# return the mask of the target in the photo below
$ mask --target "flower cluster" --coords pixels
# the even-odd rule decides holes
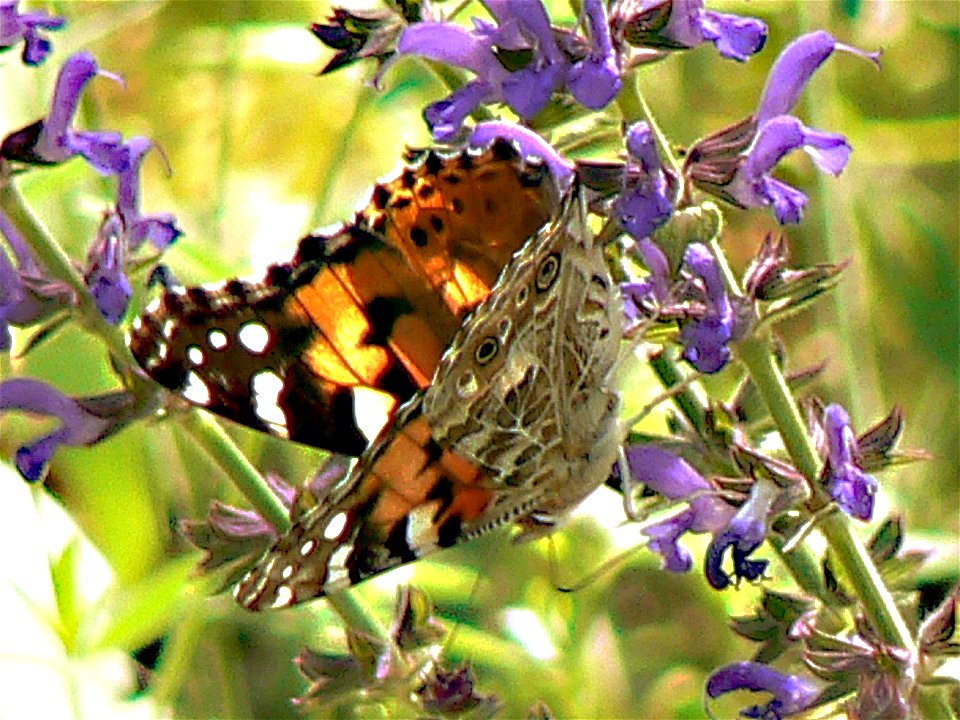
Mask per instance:
[[[124,141],[119,132],[78,130],[73,125],[84,89],[98,74],[120,81],[118,77],[101,69],[91,53],[81,52],[66,59],[59,73],[48,115],[7,135],[0,144],[0,181],[9,182],[20,167],[58,165],[79,156],[98,173],[116,178],[118,199],[104,215],[75,284],[53,274],[35,248],[26,241],[24,230],[6,210],[0,208],[0,234],[6,241],[14,260],[0,247],[0,351],[9,352],[12,347],[11,327],[28,327],[46,323],[46,328],[36,333],[25,353],[59,327],[68,312],[83,302],[78,290],[81,283],[103,318],[111,325],[119,324],[127,312],[133,291],[127,274],[139,259],[136,255],[146,241],[162,252],[181,235],[172,214],[143,214],[140,205],[140,175],[143,159],[154,144],[143,136]],[[41,480],[58,445],[89,445],[100,441],[136,417],[151,413],[156,404],[155,396],[123,390],[103,396],[72,399],[40,381],[13,379],[0,384],[0,410],[18,410],[57,417],[61,424],[56,431],[18,449],[16,465],[29,481]],[[14,4],[4,3],[3,12],[15,12]],[[31,14],[22,23],[41,22]]]

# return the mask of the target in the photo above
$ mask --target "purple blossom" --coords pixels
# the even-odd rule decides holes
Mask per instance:
[[[772,68],[757,111],[753,116],[720,131],[698,142],[690,151],[685,166],[685,173],[698,187],[741,207],[772,207],[780,224],[799,223],[808,199],[801,191],[772,177],[771,172],[783,157],[799,148],[808,153],[820,170],[836,176],[840,174],[849,160],[851,149],[844,136],[807,127],[795,117],[788,115],[816,70],[837,50],[853,53],[877,63],[879,54],[864,52],[838,42],[826,32],[820,31],[802,36],[785,48]]]
[[[564,158],[550,143],[534,131],[517,124],[505,121],[489,121],[477,124],[470,137],[470,145],[474,147],[487,147],[496,139],[503,138],[515,143],[524,157],[540,157],[547,165],[560,188],[567,188],[574,177],[574,165]]]
[[[130,251],[136,250],[145,240],[149,240],[157,249],[164,250],[183,233],[176,225],[176,218],[170,213],[150,215],[142,215],[140,209],[140,171],[145,154],[155,146],[149,139],[142,137],[134,137],[122,146],[126,154],[126,160],[118,175],[118,190],[117,211],[123,222],[126,240]]]
[[[78,108],[81,94],[88,83],[98,74],[122,82],[118,76],[100,69],[94,57],[87,51],[70,56],[64,64],[58,76],[48,116],[7,136],[0,147],[0,156],[25,163],[44,165],[61,163],[81,154],[99,172],[105,175],[121,172],[128,157],[121,147],[121,134],[110,131],[81,131],[73,129],[72,123]]]
[[[55,450],[61,445],[86,446],[97,443],[119,429],[133,418],[138,410],[134,396],[124,391],[82,398],[70,398],[42,381],[28,378],[14,378],[0,383],[0,411],[16,410],[58,418],[60,424],[54,431],[19,448],[16,453],[15,464],[22,476],[31,483],[42,479]]]
[[[279,533],[272,523],[253,510],[240,509],[215,500],[204,520],[185,520],[180,523],[181,532],[197,547],[206,552],[200,566],[208,572],[229,565],[232,570],[227,579],[227,585],[237,582],[279,538]],[[311,480],[302,488],[292,485],[279,475],[268,473],[264,476],[265,481],[288,510],[294,522],[305,509],[315,505],[318,499],[325,497],[336,483],[343,479],[349,468],[348,456],[331,454]]]
[[[615,98],[622,85],[617,55],[613,46],[604,0],[585,0],[583,7],[593,41],[593,46],[585,58],[574,63],[570,70],[567,82],[568,90],[586,107],[596,109],[603,108]]]
[[[752,147],[726,190],[741,206],[748,207],[772,206],[776,217],[781,224],[796,224],[800,222],[807,202],[805,194],[793,187],[773,177],[769,174],[784,156],[797,149],[803,149],[809,154],[821,171],[837,176],[842,172],[852,151],[843,135],[815,130],[807,127],[793,116],[781,115],[760,126]]]
[[[0,247],[0,351],[8,352],[12,345],[10,326],[26,326],[34,324],[75,303],[77,297],[67,284],[50,278],[41,267],[19,231],[5,213],[0,209],[0,233],[6,240],[17,262],[16,268],[6,251]]]
[[[714,373],[723,368],[732,355],[728,345],[734,336],[734,324],[735,316],[732,305],[728,297],[716,259],[705,245],[698,243],[689,244],[684,260],[693,274],[701,280],[705,291],[705,311],[702,316],[686,321],[681,328],[681,340],[685,346],[684,358],[700,371],[706,373]]]
[[[776,484],[769,480],[759,479],[754,482],[749,497],[733,517],[726,528],[714,537],[708,549],[705,559],[705,576],[713,588],[720,590],[730,585],[730,577],[721,567],[726,549],[731,548],[735,577],[752,581],[760,578],[769,562],[762,560],[750,560],[749,556],[765,539],[769,525],[783,493]]]
[[[703,0],[622,0],[614,13],[613,19],[614,31],[632,45],[643,47],[669,49],[687,49],[696,47],[706,42],[712,42],[723,56],[743,62],[763,48],[767,35],[767,25],[758,19],[706,10]]]
[[[397,47],[398,54],[413,54],[468,70],[476,76],[446,98],[429,106],[423,115],[439,140],[452,140],[469,114],[482,104],[504,102],[523,119],[530,119],[545,108],[554,93],[566,86],[580,103],[592,109],[603,108],[620,90],[620,74],[616,56],[607,26],[606,10],[602,0],[586,0],[584,10],[591,35],[589,43],[574,37],[564,47],[580,51],[578,46],[586,46],[579,57],[571,57],[562,48],[541,0],[490,0],[485,4],[498,23],[473,18],[473,30],[452,23],[429,21],[411,24],[404,30]]]
[[[0,0],[0,51],[10,49],[23,40],[24,44],[21,56],[24,63],[30,66],[36,66],[42,63],[51,51],[51,43],[40,34],[41,30],[51,31],[60,29],[66,22],[64,18],[50,15],[44,12],[32,12],[20,13],[17,8],[19,0]]]
[[[624,312],[632,324],[651,314],[648,310],[648,306],[652,306],[652,313],[669,302],[671,277],[669,261],[662,249],[646,236],[639,240],[636,247],[649,273],[643,280],[621,283],[620,287],[624,305]]]
[[[726,526],[734,512],[734,508],[716,495],[714,487],[687,461],[674,453],[650,444],[630,446],[626,451],[632,479],[647,486],[667,499],[688,502],[688,508],[669,519],[646,526],[642,533],[650,537],[650,548],[663,556],[664,568],[672,572],[687,572],[692,566],[691,554],[677,543],[685,532],[701,533],[718,531]]]
[[[673,205],[668,195],[668,183],[657,151],[653,133],[645,122],[637,122],[627,130],[626,143],[629,161],[624,173],[624,183],[622,191],[613,206],[615,216],[625,231],[638,240],[646,237],[669,219],[673,211]]]
[[[117,215],[111,214],[105,218],[97,234],[97,238],[88,254],[88,270],[85,276],[85,281],[100,312],[110,324],[117,325],[123,318],[133,293],[129,281],[124,272],[127,257],[127,245],[124,239],[121,221]]]
[[[877,480],[859,467],[857,443],[848,415],[842,407],[836,404],[831,404],[824,410],[824,427],[828,454],[823,480],[825,487],[844,512],[863,521],[869,520],[872,515],[875,497],[879,488]]]
[[[817,687],[810,681],[800,676],[786,675],[764,664],[756,662],[741,662],[725,666],[714,672],[707,683],[706,692],[710,698],[716,698],[724,694],[739,690],[747,690],[772,693],[774,697],[765,706],[752,706],[741,711],[741,716],[769,720],[780,719],[800,712],[814,705],[820,693]]]

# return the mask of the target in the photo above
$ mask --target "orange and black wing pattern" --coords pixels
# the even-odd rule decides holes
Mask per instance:
[[[357,420],[357,399],[367,391],[377,394],[389,420],[400,404],[430,384],[439,360],[466,315],[486,297],[509,258],[555,213],[559,195],[548,169],[539,160],[523,158],[510,142],[498,140],[485,149],[451,151],[425,150],[408,153],[408,163],[396,178],[376,185],[368,203],[351,222],[333,232],[304,237],[292,262],[271,266],[260,283],[232,280],[215,289],[170,287],[133,325],[128,341],[132,352],[148,376],[194,403],[236,422],[285,438],[357,457],[369,443]]]

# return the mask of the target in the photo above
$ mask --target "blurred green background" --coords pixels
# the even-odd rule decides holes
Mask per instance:
[[[882,73],[854,56],[837,55],[817,74],[797,111],[810,126],[846,133],[856,151],[840,179],[820,177],[804,157],[791,158],[777,174],[812,197],[803,226],[787,229],[797,263],[852,260],[838,293],[782,327],[794,368],[830,360],[817,393],[848,408],[858,429],[866,429],[898,403],[908,419],[903,446],[928,450],[931,461],[884,474],[880,512],[904,515],[910,545],[938,549],[922,576],[930,584],[957,577],[960,488],[958,469],[958,210],[959,6],[953,1],[796,2],[710,2],[713,9],[761,17],[771,25],[767,48],[745,66],[722,59],[709,47],[672,57],[642,73],[643,92],[670,139],[683,145],[751,113],[778,50],[800,33],[823,27],[860,49],[884,48]],[[419,109],[446,93],[418,61],[407,58],[387,74],[380,93],[365,85],[373,68],[361,63],[326,78],[316,75],[331,54],[305,28],[329,14],[326,2],[198,2],[60,2],[41,5],[68,17],[69,28],[52,36],[56,52],[42,69],[25,69],[13,52],[0,56],[0,136],[44,115],[57,67],[68,53],[89,48],[105,68],[123,75],[126,87],[97,78],[87,92],[80,125],[151,137],[161,147],[172,172],[168,177],[160,154],[151,154],[143,172],[145,210],[175,213],[186,235],[163,258],[186,283],[216,282],[230,276],[258,276],[269,262],[287,260],[305,231],[350,217],[373,181],[396,170],[403,147],[429,142]],[[3,457],[0,544],[9,576],[2,580],[0,673],[24,680],[0,700],[0,716],[38,715],[31,701],[86,717],[102,706],[113,716],[149,717],[167,707],[182,717],[287,717],[298,713],[287,700],[305,689],[290,660],[302,645],[342,651],[342,627],[323,602],[257,617],[234,607],[229,597],[210,598],[191,573],[198,556],[173,529],[177,518],[202,516],[213,497],[243,504],[224,476],[170,418],[130,428],[100,446],[58,453],[46,486],[57,502],[24,486],[6,460],[43,426],[36,420],[5,414],[0,442]],[[679,577],[659,571],[658,560],[647,551],[573,595],[556,593],[544,543],[516,547],[502,531],[367,582],[353,592],[388,622],[397,582],[412,581],[429,593],[449,626],[459,628],[448,655],[474,663],[482,691],[499,694],[510,718],[543,699],[558,717],[700,717],[703,680],[717,665],[749,657],[752,648],[727,631],[726,617],[749,610],[753,589],[712,593],[698,571]],[[73,257],[81,259],[114,189],[80,162],[25,175],[19,185],[28,201]],[[2,374],[40,376],[70,394],[90,394],[116,386],[102,349],[79,329],[69,328],[25,359],[2,359]],[[635,528],[616,528],[623,517],[618,496],[601,488],[573,524],[556,536],[559,581],[570,583],[640,538]],[[317,467],[319,454],[231,426],[227,429],[258,467],[299,481]],[[780,231],[770,214],[729,210],[725,247],[741,269],[765,233]],[[164,650],[149,693],[137,695],[131,664],[122,656],[162,637]],[[93,547],[68,543],[73,519]]]

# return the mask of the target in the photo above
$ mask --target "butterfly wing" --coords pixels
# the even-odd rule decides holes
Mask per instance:
[[[232,280],[218,288],[169,289],[133,326],[129,340],[131,351],[148,375],[193,403],[253,428],[343,454],[360,455],[368,443],[357,419],[358,397],[370,390],[389,418],[399,404],[429,384],[442,353],[469,311],[485,298],[503,266],[528,237],[549,218],[558,196],[552,179],[541,163],[522,158],[511,144],[499,140],[482,151],[422,152],[396,179],[375,186],[369,202],[352,223],[331,234],[304,237],[292,263],[270,267],[261,283]]]

